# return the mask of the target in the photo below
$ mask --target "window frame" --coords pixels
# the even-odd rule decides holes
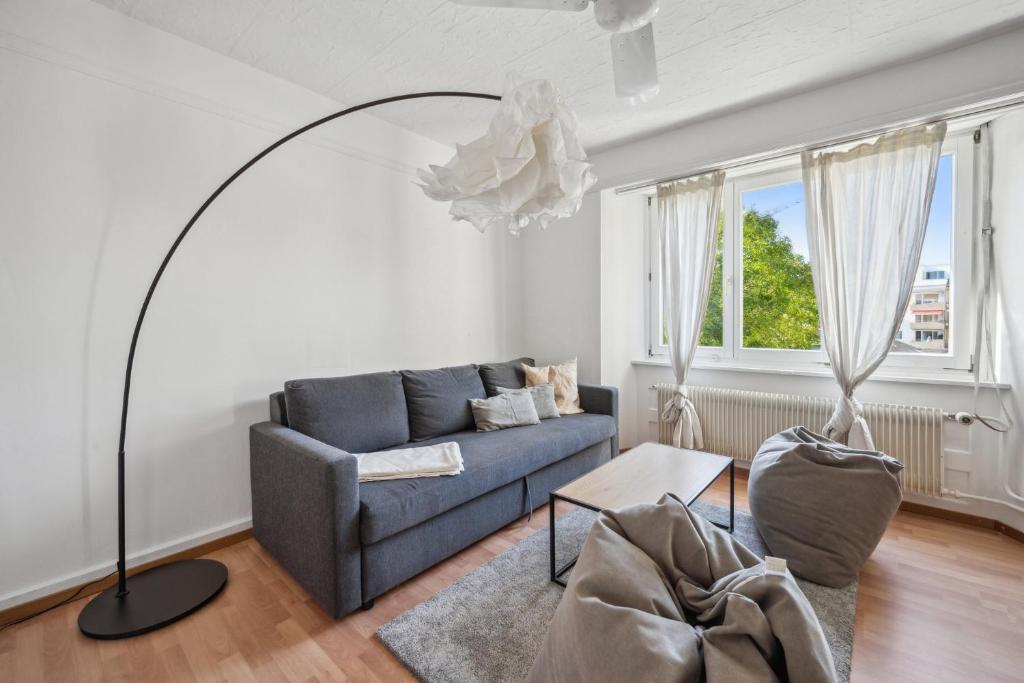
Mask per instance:
[[[723,190],[723,345],[719,347],[698,347],[695,357],[702,365],[729,364],[776,369],[783,367],[809,368],[827,366],[828,360],[824,350],[769,349],[743,348],[741,336],[743,313],[742,232],[742,196],[745,191],[803,181],[798,156],[787,160],[728,174]],[[949,332],[950,350],[943,354],[891,352],[881,366],[881,370],[969,370],[972,364],[970,329],[974,305],[973,297],[974,213],[974,156],[973,129],[948,135],[941,150],[941,156],[952,155],[953,227],[951,234],[949,313],[951,322]],[[662,341],[661,271],[656,199],[652,194],[648,199],[645,218],[646,320],[647,357],[656,360],[668,360],[668,348]]]
[[[732,206],[731,229],[734,242],[739,247],[732,253],[734,273],[733,294],[736,305],[732,310],[733,320],[731,325],[735,340],[732,357],[741,362],[758,365],[798,364],[802,365],[827,363],[827,358],[824,350],[778,349],[744,347],[742,343],[744,274],[742,266],[743,222],[742,198],[745,192],[803,182],[801,167],[797,166],[748,174],[735,179]],[[725,220],[730,224],[730,217],[728,213]]]

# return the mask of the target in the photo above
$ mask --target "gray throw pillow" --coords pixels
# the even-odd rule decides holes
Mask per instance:
[[[532,398],[528,392],[503,394],[485,399],[470,399],[469,401],[478,432],[494,431],[511,427],[538,424],[540,421]]]
[[[884,453],[853,449],[801,427],[795,427],[770,437],[761,446],[750,468],[748,487],[748,503],[757,528],[773,556],[784,558],[793,574],[826,586],[841,587],[852,582],[882,537],[903,496],[898,476],[904,465]]]
[[[523,363],[533,366],[535,362],[532,358],[523,357],[509,361],[485,363],[479,365],[478,370],[488,397],[498,395],[497,387],[505,387],[517,389],[525,386],[525,374],[522,368]]]
[[[519,389],[512,389],[504,387],[498,387],[496,388],[499,395],[503,394],[518,393],[527,393],[532,397],[538,416],[541,420],[560,417],[557,405],[555,399],[554,384],[543,384]]]

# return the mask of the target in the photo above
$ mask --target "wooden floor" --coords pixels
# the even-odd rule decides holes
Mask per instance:
[[[326,617],[252,539],[209,555],[226,563],[231,571],[228,587],[209,607],[164,630],[125,641],[99,642],[86,639],[76,629],[80,601],[0,633],[0,681],[250,681],[401,681],[413,679],[373,636],[377,627],[417,604],[545,525],[548,514],[542,507],[529,524],[522,519],[378,599],[372,611],[356,613],[336,622]],[[1024,545],[991,531],[908,513],[900,513],[861,575],[853,660],[853,680],[860,683],[886,681],[1024,681]],[[727,504],[727,485],[716,483],[704,499]],[[739,507],[745,507],[745,482],[737,479]]]

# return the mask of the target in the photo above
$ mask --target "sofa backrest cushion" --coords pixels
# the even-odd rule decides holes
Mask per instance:
[[[409,441],[409,421],[401,374],[394,371],[332,378],[292,380],[285,383],[285,401],[288,421],[291,428],[320,441],[352,453],[373,452]]]
[[[285,396],[283,391],[271,393],[269,399],[269,404],[270,421],[283,426],[289,426],[287,415],[287,411],[285,403]]]
[[[486,397],[482,381],[475,364],[430,370],[406,371],[401,372],[407,405],[410,435],[414,442],[456,432],[476,429],[469,399]]]
[[[527,357],[523,357],[509,361],[479,364],[479,373],[488,397],[498,395],[497,387],[519,389],[525,387],[525,373],[521,365],[525,364],[531,366],[535,365],[534,359]]]

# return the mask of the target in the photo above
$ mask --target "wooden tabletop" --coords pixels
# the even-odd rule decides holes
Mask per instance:
[[[653,443],[644,443],[614,458],[609,462],[554,491],[556,496],[596,510],[615,509],[635,504],[656,503],[665,493],[672,493],[687,504],[691,503],[720,475],[728,468],[733,459],[725,456]]]

